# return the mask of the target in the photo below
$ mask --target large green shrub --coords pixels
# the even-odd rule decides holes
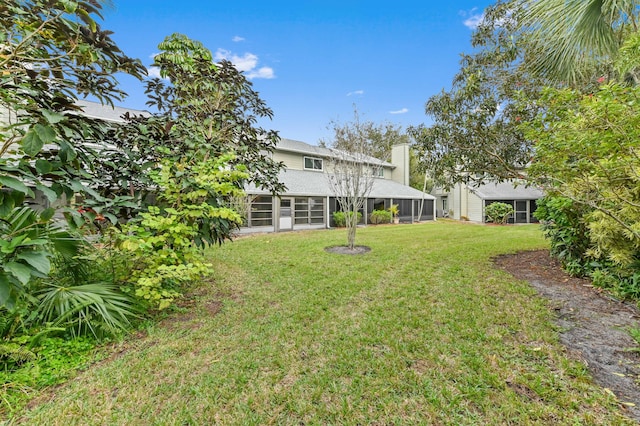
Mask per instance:
[[[378,224],[391,223],[392,218],[392,214],[390,211],[384,210],[374,210],[370,215],[370,222],[373,224]]]
[[[588,272],[587,268],[591,260],[587,254],[590,246],[589,230],[585,222],[585,215],[591,210],[565,197],[559,197],[547,196],[537,201],[537,209],[534,215],[540,222],[545,236],[550,242],[550,252],[553,257],[557,258],[572,275],[584,275]]]
[[[488,222],[491,222],[499,224],[504,224],[508,222],[509,217],[513,215],[514,211],[513,206],[505,203],[498,202],[494,202],[485,207],[485,213]]]
[[[346,225],[347,214],[344,214],[346,213],[341,211],[337,211],[333,213],[333,219],[336,227],[345,227]],[[357,220],[359,223],[362,217],[362,213],[358,212],[357,213]],[[349,212],[349,215],[353,215],[353,212]]]

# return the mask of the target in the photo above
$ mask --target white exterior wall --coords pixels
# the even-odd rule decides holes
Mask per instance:
[[[286,169],[299,170],[304,170],[304,156],[300,154],[276,150],[273,154],[273,159],[278,162],[284,162]]]
[[[400,144],[392,146],[391,162],[395,167],[395,169],[391,170],[391,179],[397,182],[408,186],[410,181],[409,158],[410,160],[409,144]]]
[[[451,190],[448,198],[449,210],[453,210],[453,219],[459,220],[462,214],[461,211],[461,188],[459,184],[456,184]]]
[[[474,193],[469,192],[468,201],[468,214],[467,216],[470,221],[477,222],[484,222],[483,207],[483,200]]]

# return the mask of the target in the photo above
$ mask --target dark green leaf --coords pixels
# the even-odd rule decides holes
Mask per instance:
[[[43,159],[37,159],[35,163],[36,168],[37,172],[43,175],[49,173],[53,170],[53,166],[51,162],[47,160]]]
[[[41,220],[45,221],[49,221],[53,216],[55,213],[55,209],[51,208],[47,208],[40,213],[40,216]]]
[[[20,253],[15,257],[18,259],[23,260],[35,269],[45,275],[49,273],[51,268],[51,265],[46,252],[42,251],[35,251],[32,250],[28,251],[24,251]]]
[[[49,124],[54,124],[58,123],[63,120],[65,116],[59,113],[53,111],[47,110],[42,110],[42,113],[47,120]]]
[[[77,158],[77,153],[73,146],[69,144],[69,143],[65,141],[61,141],[60,144],[60,149],[59,156],[60,160],[64,162],[68,162],[72,161]]]
[[[7,187],[15,190],[21,193],[26,195],[33,196],[33,192],[22,182],[14,177],[8,176],[0,176],[0,184]]]
[[[21,143],[23,149],[25,153],[29,156],[34,157],[40,152],[44,145],[44,143],[40,137],[34,129],[30,129],[25,135]]]
[[[49,202],[53,202],[57,200],[59,198],[58,197],[55,191],[54,191],[50,188],[44,185],[38,184],[36,184],[36,189],[42,192],[47,198]]]
[[[0,271],[0,306],[4,306],[8,309],[12,309],[15,302],[14,298],[12,296],[12,290],[13,286],[9,278],[4,272]]]
[[[15,262],[9,262],[4,265],[4,270],[7,271],[17,278],[25,286],[29,281],[32,275],[33,269],[26,265],[21,263]]]
[[[33,128],[43,143],[45,144],[53,142],[55,140],[56,136],[55,130],[51,127],[40,124],[36,124]]]

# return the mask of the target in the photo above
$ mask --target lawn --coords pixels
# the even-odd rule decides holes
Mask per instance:
[[[493,267],[492,255],[546,247],[537,226],[487,226],[440,222],[415,225],[379,226],[358,230],[357,243],[371,247],[371,253],[354,256],[326,253],[324,247],[345,243],[347,234],[341,230],[274,234],[244,237],[211,251],[213,277],[194,288],[183,308],[139,337],[115,346],[111,357],[63,386],[46,393],[19,420],[31,424],[449,424],[635,424],[622,417],[611,394],[593,384],[583,364],[568,359],[558,339],[550,308],[528,285]]]

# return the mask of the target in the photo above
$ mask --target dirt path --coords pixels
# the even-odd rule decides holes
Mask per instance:
[[[630,327],[638,327],[640,322],[640,312],[634,305],[618,301],[590,285],[589,281],[571,277],[565,274],[556,262],[549,257],[548,251],[521,252],[516,255],[502,256],[495,259],[496,264],[516,277],[527,281],[543,296],[551,301],[551,306],[557,313],[557,323],[561,330],[560,340],[568,349],[570,356],[581,360],[588,368],[596,383],[612,391],[631,417],[640,421],[640,354],[628,350],[636,345],[626,330]]]

